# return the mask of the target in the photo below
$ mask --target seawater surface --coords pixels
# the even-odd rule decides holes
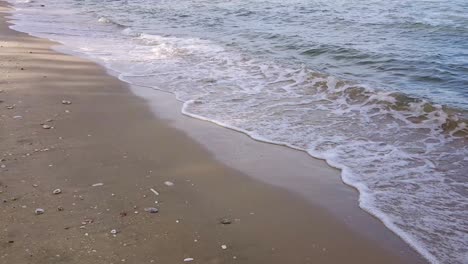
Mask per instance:
[[[12,16],[15,29],[57,41],[120,73],[121,79],[143,89],[151,88],[173,93],[177,99],[184,102],[182,113],[246,133],[255,139],[279,144],[306,151],[312,156],[324,159],[332,166],[342,169],[342,181],[360,190],[360,207],[381,219],[383,223],[433,263],[468,263],[468,49],[468,1],[402,0],[388,1],[366,0],[249,0],[239,1],[217,0],[80,0],[9,0],[16,8]]]

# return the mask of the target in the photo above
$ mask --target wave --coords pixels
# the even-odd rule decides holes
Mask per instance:
[[[98,20],[99,23],[110,24],[120,28],[127,28],[126,26],[119,23],[109,18],[104,17],[100,17]]]
[[[214,43],[198,39],[185,39],[157,36],[144,36],[155,41],[146,43],[157,47],[146,57],[153,61],[153,55],[164,61],[161,65],[142,66],[137,69],[152,69],[141,73],[124,70],[121,78],[131,84],[154,87],[174,87],[165,90],[174,93],[177,98],[184,102],[183,113],[189,116],[208,121],[242,132],[257,140],[278,144],[305,151],[314,157],[326,160],[329,164],[342,170],[342,180],[360,191],[360,207],[377,217],[387,226],[433,263],[450,257],[440,252],[452,252],[451,257],[463,258],[464,234],[458,230],[467,224],[463,222],[467,193],[460,193],[459,189],[467,185],[461,177],[468,163],[466,158],[468,142],[467,113],[459,109],[450,108],[419,98],[412,97],[399,92],[373,89],[304,68],[291,69],[270,62],[260,61],[217,47]],[[418,230],[418,226],[425,226],[425,230]],[[177,66],[182,60],[184,67]],[[421,205],[414,209],[414,204]]]

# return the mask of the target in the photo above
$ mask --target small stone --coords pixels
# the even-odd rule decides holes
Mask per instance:
[[[32,184],[33,187],[36,188],[39,186],[36,184]]]
[[[227,246],[225,245],[221,245],[221,248],[224,250],[228,249],[227,248]]]
[[[45,213],[45,210],[41,208],[37,208],[35,211],[36,216],[37,215],[41,215]]]
[[[185,257],[184,262],[190,262],[194,260],[193,258],[186,258]]]
[[[9,241],[7,242],[11,244],[15,242],[13,240],[9,240]]]
[[[59,211],[64,211],[64,208],[60,206],[56,209]]]
[[[93,186],[91,187],[95,187],[102,186],[105,184],[101,183],[96,183],[91,185]]]
[[[67,100],[62,100],[62,104],[66,105],[70,105],[71,103],[71,101]]]
[[[1,168],[6,168],[6,166],[7,165],[4,164],[0,165]]]
[[[164,184],[167,186],[174,186],[174,183],[169,181],[165,181]]]
[[[109,232],[114,235],[118,233],[119,232],[115,229],[113,229]]]
[[[222,218],[221,220],[220,218],[220,223],[224,225],[228,225],[232,223],[232,221],[230,219],[226,218]]]
[[[120,216],[123,217],[127,216],[127,213],[126,212],[122,212],[121,211]]]
[[[55,195],[62,193],[61,189],[55,189],[53,192],[54,196]]]
[[[7,107],[5,108],[10,110],[15,108],[15,106],[11,105],[9,106],[5,106]]]
[[[48,125],[44,124],[42,126],[43,129],[51,129],[52,127]]]
[[[144,208],[145,211],[149,213],[157,213],[160,211],[156,208],[152,207],[147,207],[149,208]]]

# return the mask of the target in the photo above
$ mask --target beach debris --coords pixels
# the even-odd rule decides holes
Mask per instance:
[[[82,227],[85,228],[86,225],[89,224],[91,224],[95,221],[92,219],[85,219],[85,220],[81,222]]]
[[[227,248],[227,246],[223,244],[222,246],[221,244],[221,248],[224,250],[228,249]]]
[[[96,183],[91,185],[93,186],[91,187],[95,187],[102,186],[105,184],[101,183]]]
[[[115,235],[120,232],[116,229],[112,229],[110,232],[111,234]]]
[[[194,260],[193,258],[186,258],[182,261],[186,262],[190,262]]]
[[[62,193],[62,190],[60,189],[55,189],[53,192],[54,195],[57,195]]]
[[[62,104],[67,105],[73,104],[72,103],[72,102],[68,100],[62,100]]]
[[[150,191],[152,191],[155,195],[159,196],[159,191],[158,193],[155,189],[151,188],[150,187]]]
[[[64,208],[60,206],[56,208],[58,209],[56,210],[60,211],[64,211]]]
[[[52,127],[48,125],[44,124],[42,126],[43,129],[51,129]]]
[[[170,181],[166,181],[163,183],[167,186],[174,186],[174,183]]]
[[[10,110],[15,108],[15,106],[13,105],[9,105],[5,107],[7,108],[6,109]]]
[[[151,214],[155,213],[158,213],[159,211],[160,210],[154,207],[147,207],[149,208],[144,208],[144,212],[145,211],[149,213],[153,213]]]
[[[232,222],[233,221],[228,218],[221,218],[219,221],[219,223],[224,225],[228,225],[232,223]]]
[[[36,210],[35,208],[35,214],[37,215],[41,215],[45,213],[45,210],[41,208],[37,208]]]

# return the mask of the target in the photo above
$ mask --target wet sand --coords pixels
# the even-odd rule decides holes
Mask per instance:
[[[227,167],[202,146],[183,132],[171,127],[168,121],[156,117],[146,101],[132,94],[126,85],[108,74],[100,66],[80,58],[55,52],[51,48],[55,43],[10,30],[4,20],[7,9],[2,7],[0,22],[0,172],[0,263],[184,263],[184,259],[193,258],[195,263],[426,263],[413,250],[399,254],[384,243],[377,243],[351,228],[335,214],[291,192],[255,179],[252,175]],[[323,163],[317,163],[316,177],[335,177],[335,171],[323,168]],[[159,213],[144,212],[147,207],[158,207]],[[44,209],[44,214],[35,214],[36,207]],[[228,219],[230,224],[219,223],[222,218]],[[57,187],[61,190],[61,194],[52,194]],[[62,104],[64,99],[72,104]]]

